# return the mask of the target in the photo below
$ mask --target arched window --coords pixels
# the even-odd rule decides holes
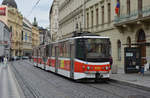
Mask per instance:
[[[131,47],[131,38],[129,36],[127,39],[127,43],[128,47]]]
[[[119,39],[117,43],[118,53],[118,60],[121,60],[121,41]]]
[[[12,26],[10,26],[10,32],[14,31],[13,30]]]

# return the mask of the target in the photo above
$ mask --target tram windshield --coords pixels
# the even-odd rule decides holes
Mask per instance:
[[[80,59],[85,60],[91,62],[98,62],[102,61],[103,62],[109,60],[110,52],[110,43],[109,39],[101,38],[103,39],[96,38],[98,39],[92,38],[88,38],[90,39],[78,39],[77,48],[77,52],[76,50],[77,54],[77,57]]]

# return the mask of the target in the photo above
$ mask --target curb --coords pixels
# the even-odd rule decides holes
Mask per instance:
[[[132,83],[125,81],[118,80],[114,79],[110,79],[110,82],[117,83],[122,85],[122,84],[126,86],[129,86],[140,89],[147,91],[150,91],[150,87],[148,87],[137,84]]]
[[[10,62],[8,66],[10,65],[10,70],[12,74],[12,76],[14,80],[18,91],[20,96],[20,98],[25,98],[25,96],[17,80],[13,71],[12,72],[11,63],[13,62]]]

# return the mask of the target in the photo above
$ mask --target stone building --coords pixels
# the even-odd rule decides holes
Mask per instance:
[[[59,7],[59,2],[58,1],[60,0],[54,0],[52,5],[50,9],[49,18],[50,22],[50,26],[51,38],[52,36],[51,40],[53,41],[59,39],[61,36],[62,35],[58,34],[59,23],[58,24],[59,19],[58,21],[59,17],[58,19],[59,14],[58,5]],[[63,1],[64,0],[62,0],[62,1]]]
[[[1,13],[0,16],[0,20],[4,22],[10,29],[12,34],[11,35],[11,56],[21,56],[22,52],[22,45],[21,36],[23,28],[23,18],[22,14],[18,11],[16,2],[13,0],[3,0],[2,5],[0,7],[1,10],[3,7],[4,11],[3,9],[4,14]]]
[[[31,56],[32,54],[32,24],[28,21],[30,20],[27,20],[24,16],[23,21],[23,26],[22,39],[22,44],[23,52],[23,56]]]
[[[32,27],[32,46],[33,48],[39,46],[40,45],[39,34],[39,30],[38,25],[35,17],[34,20]]]
[[[71,32],[75,31],[76,30],[83,30],[90,31],[93,33],[100,34],[98,35],[110,37],[111,43],[111,47],[112,47],[111,51],[113,59],[113,65],[116,65],[121,68],[124,68],[124,62],[125,64],[124,55],[125,57],[124,51],[125,47],[136,47],[140,49],[141,61],[140,59],[141,65],[144,65],[144,60],[142,60],[146,58],[149,59],[150,57],[150,49],[149,45],[150,39],[150,31],[149,27],[150,23],[149,24],[150,14],[150,6],[149,8],[150,1],[148,0],[59,0],[59,31],[57,35],[61,35],[64,38],[70,36]],[[119,6],[118,12],[114,11],[116,10],[117,3]]]
[[[59,35],[61,35],[63,39],[64,38],[71,36],[71,32],[75,31],[76,30],[83,30],[84,28],[84,22],[85,18],[84,20],[85,17],[83,9],[84,9],[84,4],[85,0],[59,0]]]

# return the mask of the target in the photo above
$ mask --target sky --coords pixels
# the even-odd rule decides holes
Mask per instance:
[[[38,0],[15,0],[17,4],[19,12],[21,12],[23,16],[27,18],[32,24],[35,16],[37,20],[39,26],[45,27],[49,27],[49,13],[51,5],[53,0],[40,0],[40,2],[38,4],[33,10],[32,9],[35,5]],[[0,4],[1,4],[3,0],[0,0]],[[31,13],[31,9],[33,11]]]

